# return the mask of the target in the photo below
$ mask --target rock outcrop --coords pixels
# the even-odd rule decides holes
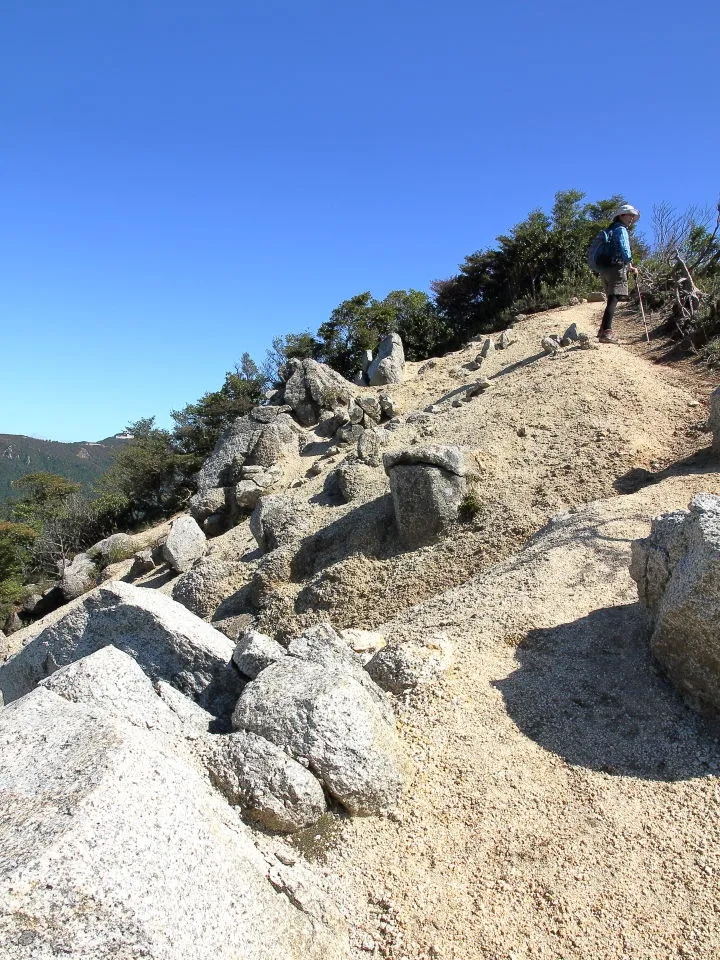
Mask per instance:
[[[460,505],[466,488],[464,459],[459,449],[452,446],[430,445],[425,447],[415,447],[395,453],[384,455],[383,461],[390,483],[398,531],[403,544],[412,548],[431,542],[441,536],[457,518]]]
[[[653,630],[650,642],[652,651],[665,668],[673,681],[701,710],[720,711],[720,496],[701,494],[692,499],[689,509],[662,515],[653,520],[650,537],[633,542],[630,574],[638,585],[638,595],[650,614]]]
[[[376,652],[365,666],[369,675],[381,688],[396,695],[403,695],[420,687],[436,682],[451,664],[451,650],[445,637],[433,637],[422,643],[417,641],[400,644],[391,643]]]
[[[266,635],[254,630],[247,630],[239,638],[232,657],[233,661],[243,676],[249,679],[255,679],[262,670],[286,656],[288,652],[279,643]]]
[[[184,515],[174,521],[163,548],[164,557],[169,566],[177,572],[183,573],[189,570],[195,562],[203,556],[207,548],[207,539],[195,520],[190,516]]]
[[[136,551],[135,539],[127,533],[116,533],[96,543],[85,552],[89,558],[103,566],[129,558]]]
[[[0,847],[7,853],[1,870],[0,936],[5,960],[69,956],[82,960],[139,957],[161,960],[181,956],[204,960],[273,960],[277,958],[346,960],[349,950],[343,921],[313,885],[310,871],[292,869],[258,851],[251,834],[201,772],[178,735],[170,736],[177,719],[148,683],[141,692],[136,676],[126,683],[114,673],[121,687],[143,701],[141,712],[158,724],[153,729],[135,719],[135,705],[123,716],[121,692],[108,702],[94,696],[80,676],[53,690],[40,688],[0,712],[0,742],[4,743],[0,773]]]
[[[289,407],[300,424],[304,426],[311,426],[319,423],[321,411],[331,411],[338,407],[347,406],[355,392],[355,386],[327,365],[311,359],[299,360],[295,359],[288,361],[281,373],[286,379],[283,392],[284,403]]]
[[[260,548],[265,551],[271,551],[299,539],[307,525],[307,520],[297,503],[287,496],[278,494],[262,497],[250,518],[250,529]]]
[[[370,386],[378,386],[394,383],[401,383],[403,378],[405,359],[404,350],[401,338],[398,334],[394,333],[384,338],[379,345],[377,353],[367,371],[367,376]]]
[[[280,832],[292,832],[314,823],[327,809],[324,793],[318,780],[303,766],[269,741],[251,733],[241,731],[208,739],[204,743],[205,761],[214,784],[233,805],[239,805],[248,819],[260,823],[267,829]]]
[[[259,466],[265,468],[273,466],[286,455],[297,450],[297,429],[286,407],[256,407],[248,415],[238,418],[220,437],[211,455],[205,462],[196,477],[198,492],[192,503],[198,510],[202,496],[207,496],[207,490],[234,485],[240,478],[240,468],[244,466]]]
[[[720,456],[720,387],[717,387],[713,392],[710,399],[710,412],[708,422],[708,427],[712,434],[712,451],[715,456]]]
[[[240,691],[241,684],[237,674],[230,664],[234,645],[228,638],[192,614],[182,606],[162,594],[120,582],[111,582],[95,589],[78,605],[32,640],[0,668],[0,691],[6,704],[24,696],[41,680],[62,666],[87,656],[108,645],[113,645],[133,657],[151,679],[167,681],[208,709],[218,714],[231,710]]]
[[[273,743],[309,769],[332,795],[353,814],[371,814],[392,808],[400,798],[404,787],[405,763],[395,729],[394,718],[384,695],[363,670],[347,645],[328,627],[308,631],[288,647],[288,655],[265,669],[243,691],[232,717],[233,729],[251,732]]]
[[[64,568],[58,585],[65,601],[68,602],[80,596],[93,587],[98,572],[97,567],[86,553],[79,553],[73,559],[71,563]]]

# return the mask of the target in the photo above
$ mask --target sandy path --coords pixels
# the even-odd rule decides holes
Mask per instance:
[[[360,919],[376,955],[404,958],[614,958],[717,957],[719,950],[717,881],[720,871],[717,731],[696,716],[659,674],[648,653],[646,622],[627,571],[630,540],[647,532],[646,517],[684,503],[694,490],[720,491],[718,473],[666,481],[637,494],[594,505],[555,525],[516,559],[386,625],[387,633],[406,635],[444,632],[456,646],[456,667],[441,688],[398,709],[403,734],[417,765],[408,797],[396,819],[345,822],[327,857],[328,868],[342,877],[367,905]]]
[[[654,468],[660,481],[635,493],[577,507],[549,526],[522,551],[463,584],[427,600],[382,626],[383,632],[398,637],[444,633],[455,646],[455,666],[441,685],[397,707],[399,722],[416,770],[399,815],[382,820],[343,821],[313,851],[359,900],[354,956],[457,960],[581,958],[716,958],[720,953],[718,878],[720,874],[720,757],[717,727],[696,716],[661,675],[647,650],[647,623],[628,572],[630,542],[647,533],[651,516],[686,505],[696,491],[720,492],[720,473],[703,458],[677,463],[707,443],[692,427],[702,414],[687,391],[688,381],[639,357],[608,348],[526,370],[522,387],[509,376],[505,396],[487,395],[487,424],[528,423],[528,394],[549,369],[560,390],[537,390],[537,421],[547,420],[552,431],[533,430],[536,446],[522,454],[496,431],[491,447],[503,462],[497,481],[511,473],[520,503],[531,483],[550,479],[545,434],[553,434],[559,457],[575,464],[565,484],[556,485],[554,496],[577,503],[585,490],[605,489],[628,459]],[[571,497],[568,492],[581,483],[575,459],[586,426],[616,433],[617,442],[596,459],[596,474]],[[599,309],[591,305],[542,317],[543,328],[564,327],[572,318],[589,329]],[[438,383],[402,387],[418,404],[444,383],[451,356],[428,372]],[[538,318],[527,322],[528,337],[537,342]],[[451,434],[463,443],[463,423],[456,420]],[[468,417],[465,443],[476,440]]]

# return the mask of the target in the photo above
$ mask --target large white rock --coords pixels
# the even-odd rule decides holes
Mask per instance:
[[[178,572],[183,573],[190,569],[194,562],[205,554],[207,547],[207,538],[195,520],[190,515],[180,517],[174,521],[167,539],[163,547],[163,554],[170,567]]]
[[[184,752],[174,750],[169,737],[140,728],[93,705],[70,702],[50,690],[38,689],[0,713],[0,940],[3,960],[48,960],[64,955],[76,960],[179,960],[348,960],[349,949],[343,923],[332,908],[308,882],[309,870],[295,872],[260,855],[250,832]]]
[[[113,646],[107,646],[86,657],[61,668],[40,682],[39,686],[57,694],[66,700],[95,707],[115,717],[121,718],[142,729],[159,731],[175,736],[183,734],[190,710],[194,713],[192,727],[194,733],[203,727],[206,734],[214,718],[176,690],[175,695],[188,705],[182,712],[162,699],[154,689],[153,684],[135,660]],[[202,727],[195,722],[198,714],[203,718]]]
[[[136,551],[135,538],[125,533],[116,533],[96,543],[86,551],[88,556],[93,560],[105,565],[122,560],[128,559]]]
[[[84,657],[108,645],[113,645],[132,656],[152,680],[166,680],[206,708],[218,713],[231,710],[240,689],[239,677],[230,664],[234,645],[232,641],[163,594],[121,582],[111,582],[97,588],[65,616],[49,626],[0,668],[0,691],[6,704],[25,695],[41,680],[62,666]]]

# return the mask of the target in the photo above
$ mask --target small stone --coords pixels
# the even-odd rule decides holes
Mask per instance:
[[[480,358],[487,359],[495,353],[495,344],[492,338],[487,338],[483,344],[480,353]]]
[[[287,651],[281,645],[271,638],[254,630],[246,630],[239,638],[232,655],[232,659],[242,675],[250,679],[254,679],[267,667],[287,655]]]

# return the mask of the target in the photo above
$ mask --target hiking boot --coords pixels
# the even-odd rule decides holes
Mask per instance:
[[[598,339],[600,343],[606,343],[618,345],[621,343],[620,339],[615,336],[612,331],[601,331],[598,335]]]

